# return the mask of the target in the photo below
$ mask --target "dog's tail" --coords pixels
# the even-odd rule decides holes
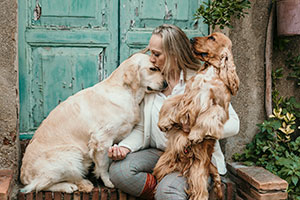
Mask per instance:
[[[51,184],[51,180],[47,179],[39,178],[35,178],[33,181],[24,187],[25,188],[20,189],[20,192],[24,193],[28,193],[32,191],[36,191],[37,192],[49,187]]]

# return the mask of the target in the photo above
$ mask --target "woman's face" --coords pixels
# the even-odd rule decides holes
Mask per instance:
[[[161,70],[163,69],[165,62],[165,53],[163,52],[162,45],[162,39],[160,35],[154,34],[153,34],[150,39],[149,43],[149,47],[148,45],[151,54],[150,57],[150,62],[151,62],[157,67]]]

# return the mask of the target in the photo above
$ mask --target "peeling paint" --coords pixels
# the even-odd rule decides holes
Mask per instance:
[[[36,6],[34,10],[34,20],[36,21],[40,19],[42,13],[42,9],[38,1],[38,0],[36,2]]]
[[[130,29],[132,29],[135,25],[135,20],[130,20]]]
[[[164,19],[169,20],[167,19],[171,19],[173,15],[172,14],[172,10],[169,10],[168,7],[166,0],[165,2],[165,14]]]
[[[193,24],[193,28],[196,29],[198,29],[198,20],[195,20]]]
[[[104,65],[104,60],[103,58],[105,50],[103,50],[99,53],[98,58],[98,62],[99,74],[98,78],[100,82],[101,81],[104,80],[105,76]]]

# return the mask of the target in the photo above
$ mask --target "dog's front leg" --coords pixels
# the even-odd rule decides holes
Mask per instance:
[[[159,113],[159,117],[158,126],[159,127],[161,131],[166,132],[170,130],[173,126],[174,124],[178,124],[180,122],[177,122],[176,118],[178,110],[180,105],[180,101],[183,95],[176,95],[166,100],[163,105]]]
[[[98,134],[91,134],[91,138],[89,142],[89,154],[93,161],[94,161],[95,165],[94,173],[97,178],[101,177],[101,178],[104,183],[104,185],[110,188],[114,188],[114,186],[110,180],[108,171],[109,167],[108,149],[112,145],[113,141],[108,139],[109,138],[101,137],[100,138]]]
[[[188,137],[191,142],[195,143],[199,143],[203,141],[203,139],[207,138],[220,139],[223,131],[223,125],[227,119],[227,115],[223,108],[221,106],[217,105],[212,105],[209,109],[202,113],[197,117],[195,125],[191,128],[191,131]]]

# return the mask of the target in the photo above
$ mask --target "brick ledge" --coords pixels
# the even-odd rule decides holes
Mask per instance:
[[[0,170],[0,200],[9,200],[11,195],[12,188],[13,176],[13,172],[12,170],[4,169],[2,170]]]

